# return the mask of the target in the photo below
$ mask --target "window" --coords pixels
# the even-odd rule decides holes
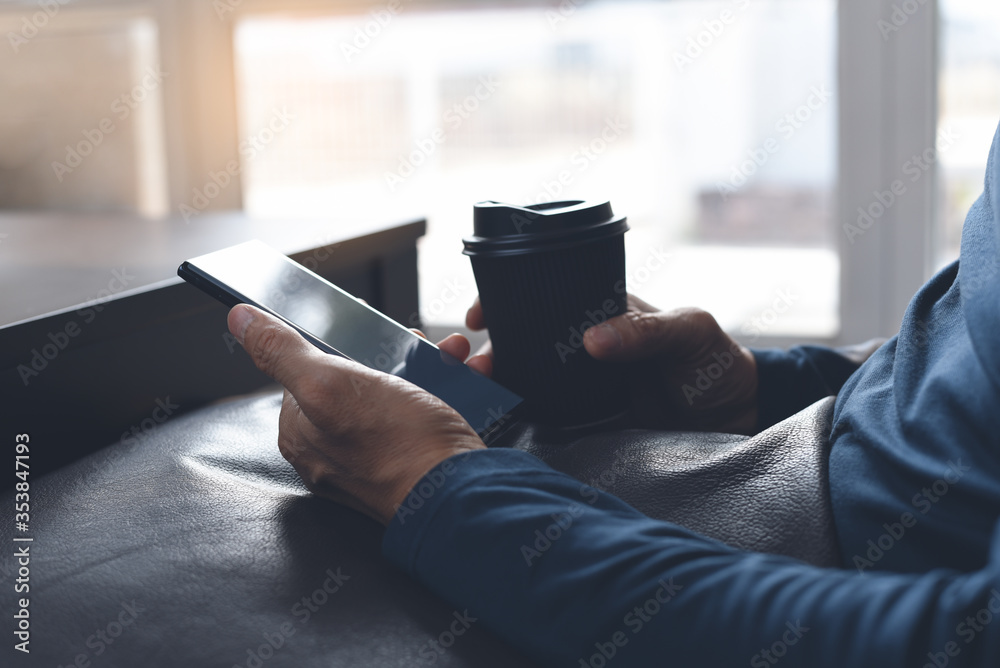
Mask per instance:
[[[157,217],[167,211],[159,52],[157,24],[152,20],[126,12],[77,12],[62,6],[66,3],[51,3],[45,6],[30,4],[21,11],[0,15],[0,28],[5,40],[0,52],[0,89],[6,91],[0,122],[0,206],[6,209],[43,209],[122,211]]]
[[[825,0],[801,2],[727,0],[719,2],[599,2],[562,10],[550,8],[421,10],[407,5],[400,12],[315,18],[248,17],[237,23],[235,44],[242,140],[251,139],[280,108],[295,119],[246,165],[244,184],[246,209],[259,216],[308,215],[334,210],[360,212],[388,204],[401,214],[427,214],[430,229],[421,247],[423,319],[433,324],[459,324],[476,291],[468,259],[461,255],[461,237],[470,233],[472,203],[486,198],[523,204],[571,198],[609,198],[633,226],[626,236],[630,290],[662,307],[700,304],[714,313],[726,327],[748,336],[786,334],[831,338],[837,331],[838,266],[832,220],[836,141],[835,5]]]
[[[0,53],[0,83],[13,94],[0,114],[0,209],[123,211],[150,217],[243,207],[258,217],[429,217],[429,233],[421,248],[421,293],[425,321],[457,325],[476,288],[459,240],[470,231],[471,205],[482,198],[526,203],[555,198],[608,198],[632,223],[627,239],[630,289],[661,307],[697,304],[714,312],[729,330],[758,345],[808,340],[846,343],[895,333],[910,297],[931,272],[956,254],[965,211],[980,191],[987,148],[1000,113],[999,9],[979,0],[902,3],[892,0],[590,0],[515,4],[467,0],[409,0],[397,11],[322,0],[149,0],[143,2],[80,0],[40,19],[34,3],[5,3],[0,15],[9,48]],[[903,173],[910,158],[935,146],[938,131],[956,139],[900,197],[857,235],[849,229]],[[52,168],[109,114],[115,127],[61,183]],[[142,85],[149,67],[168,73],[120,123],[110,105]],[[240,179],[212,179],[239,159]],[[26,31],[26,44],[11,44],[9,35]]]
[[[940,164],[939,236],[936,241],[937,263],[941,265],[958,257],[962,226],[969,208],[983,191],[983,178],[988,153],[1000,116],[1000,5],[969,0],[941,0],[941,32],[942,36],[939,83],[939,127],[949,133],[948,148],[941,151]]]

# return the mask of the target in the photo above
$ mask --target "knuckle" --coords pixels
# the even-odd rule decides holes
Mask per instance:
[[[644,340],[659,336],[661,328],[660,320],[658,314],[641,312],[628,312],[627,317],[636,335],[639,340]]]
[[[251,355],[260,369],[270,375],[282,357],[282,333],[277,325],[268,324],[254,336],[251,348]]]
[[[280,453],[285,459],[291,463],[301,454],[303,448],[295,439],[283,431],[279,431],[278,441],[277,445]]]
[[[686,322],[689,326],[698,331],[707,331],[719,328],[717,321],[712,314],[702,309],[694,307],[685,307],[674,312],[678,318]]]
[[[315,494],[322,494],[330,485],[326,474],[321,471],[318,467],[308,467],[299,472],[302,479],[305,485],[309,491]]]

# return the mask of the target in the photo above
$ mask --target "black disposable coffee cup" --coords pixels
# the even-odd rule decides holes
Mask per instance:
[[[464,239],[465,254],[470,256],[486,322],[493,345],[495,380],[524,397],[529,414],[536,420],[560,426],[582,425],[607,420],[626,410],[627,392],[623,365],[595,360],[583,348],[584,331],[626,311],[624,233],[629,229],[625,216],[615,216],[610,203],[573,200],[523,206],[487,201],[474,205],[474,235]]]

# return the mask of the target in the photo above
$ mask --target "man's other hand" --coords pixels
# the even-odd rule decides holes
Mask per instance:
[[[710,314],[700,309],[690,308],[662,311],[629,294],[627,312],[586,331],[583,341],[587,352],[593,357],[611,364],[629,364],[634,426],[658,428],[711,430],[750,434],[754,432],[757,419],[757,367],[752,353],[729,337]],[[488,376],[493,366],[491,343],[487,342],[467,363]],[[487,327],[478,297],[466,316],[466,326],[475,331]]]

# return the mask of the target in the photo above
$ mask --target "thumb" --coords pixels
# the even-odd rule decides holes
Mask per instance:
[[[298,396],[301,382],[322,360],[324,354],[307,341],[293,328],[279,319],[257,308],[241,303],[231,309],[228,316],[228,324],[230,331],[241,344],[259,369],[289,390],[292,394]]]
[[[647,312],[632,310],[587,330],[584,336],[584,342],[587,352],[596,359],[619,361],[635,361],[657,356],[684,357],[705,346],[721,331],[713,317],[705,311],[691,308],[665,312]]]

